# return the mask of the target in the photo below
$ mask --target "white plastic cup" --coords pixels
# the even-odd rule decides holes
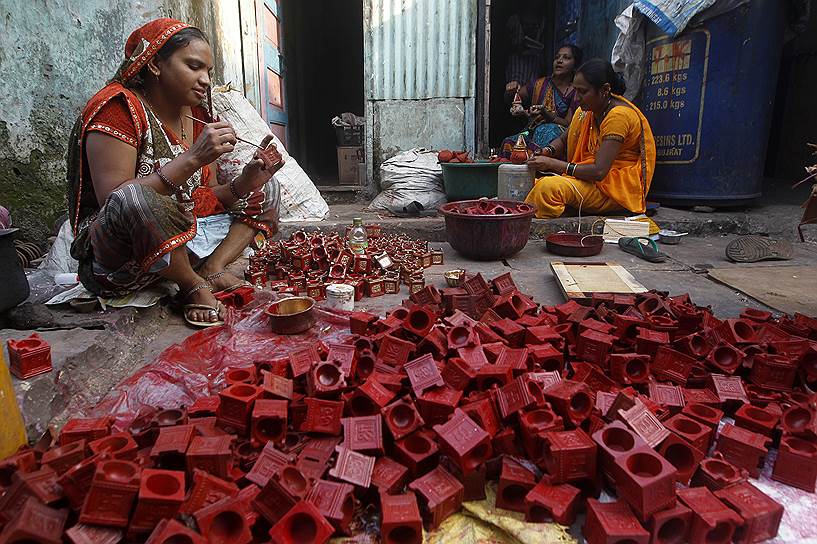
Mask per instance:
[[[354,301],[355,290],[354,286],[346,284],[331,284],[326,286],[326,307],[329,308],[347,311],[354,311]]]

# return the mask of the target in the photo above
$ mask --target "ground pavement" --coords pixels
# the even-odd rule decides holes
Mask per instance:
[[[117,383],[154,358],[165,348],[184,339],[195,331],[186,325],[179,314],[164,304],[142,310],[128,309],[80,315],[64,309],[51,310],[37,303],[6,316],[7,328],[0,330],[2,340],[24,338],[35,329],[52,345],[53,372],[27,380],[15,380],[15,387],[30,437],[38,436],[50,423],[59,425],[69,416],[65,412],[67,403],[93,405],[105,396]],[[746,266],[727,262],[723,251],[730,237],[687,238],[678,246],[660,246],[670,257],[665,263],[652,264],[620,251],[617,246],[607,244],[600,255],[587,261],[614,261],[628,269],[634,277],[649,289],[668,291],[672,294],[689,293],[696,305],[711,306],[720,317],[736,316],[745,306],[766,307],[741,293],[708,278],[706,272],[709,268]],[[460,268],[482,273],[487,279],[510,271],[521,292],[532,295],[540,304],[551,305],[565,301],[548,266],[553,260],[569,260],[548,254],[542,241],[533,240],[518,254],[502,262],[476,262],[463,259],[446,243],[432,244],[443,248],[446,263],[426,270],[427,282],[441,288],[445,286],[443,274],[447,269]],[[380,314],[397,305],[409,295],[403,286],[401,294],[361,300],[355,308]],[[759,263],[753,266],[790,265],[817,265],[817,243],[795,244],[794,259],[781,263]],[[237,262],[232,266],[237,273],[245,263]]]

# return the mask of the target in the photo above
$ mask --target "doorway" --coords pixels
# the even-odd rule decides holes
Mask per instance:
[[[364,107],[363,16],[362,3],[358,0],[282,0],[283,52],[288,120],[288,150],[297,160],[318,187],[339,185],[337,142],[331,118],[347,111],[362,116]]]
[[[510,98],[505,97],[505,87],[507,82],[509,59],[513,52],[512,41],[509,35],[508,24],[512,16],[518,16],[526,7],[529,11],[528,18],[540,18],[542,30],[539,38],[544,47],[542,54],[542,66],[548,66],[553,54],[553,31],[555,24],[555,2],[551,0],[525,0],[517,2],[491,2],[489,19],[490,29],[490,52],[489,73],[484,75],[489,85],[487,141],[489,148],[499,149],[504,138],[519,132],[524,128],[525,123],[524,119],[513,117],[509,114]],[[529,83],[520,81],[520,85]]]

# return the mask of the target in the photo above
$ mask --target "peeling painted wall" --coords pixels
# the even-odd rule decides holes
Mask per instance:
[[[65,158],[68,136],[74,120],[87,100],[114,74],[122,58],[125,39],[135,28],[157,17],[175,17],[199,26],[214,44],[217,81],[234,81],[239,88],[243,82],[240,12],[238,0],[0,0],[0,203],[10,209],[16,226],[23,228],[22,238],[42,241],[53,228],[54,221],[65,212]],[[254,27],[255,15],[253,10],[251,23]],[[248,47],[254,52],[255,43]]]

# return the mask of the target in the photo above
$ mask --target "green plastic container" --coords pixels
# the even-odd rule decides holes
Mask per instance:
[[[484,197],[492,198],[497,197],[498,181],[498,169],[501,163],[483,162],[473,163],[441,163],[443,174],[446,195],[449,202],[454,201],[477,199]]]

